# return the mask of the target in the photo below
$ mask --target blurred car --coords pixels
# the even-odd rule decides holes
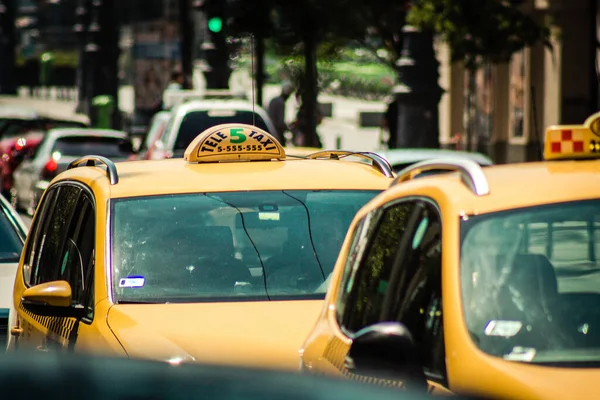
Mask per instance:
[[[352,162],[343,151],[322,151],[304,159],[288,159],[281,145],[265,131],[248,124],[224,124],[202,131],[191,143],[182,159],[115,163],[103,157],[84,156],[55,178],[45,191],[33,219],[14,290],[14,309],[19,314],[11,348],[71,349],[76,352],[107,353],[122,356],[178,362],[205,362],[298,369],[298,350],[319,313],[325,294],[324,279],[331,271],[350,221],[359,209],[392,182],[392,168],[378,155],[361,154],[373,163]]]
[[[249,101],[232,99],[211,99],[207,100],[193,100],[173,107],[171,111],[172,115],[160,139],[156,141],[150,151],[151,159],[156,160],[167,158],[182,158],[185,150],[196,136],[201,132],[213,126],[229,123],[236,123],[254,125],[259,128],[266,131],[272,135],[276,136],[276,131],[272,122],[263,108]]]
[[[488,166],[493,164],[491,158],[481,153],[444,149],[410,148],[394,149],[379,151],[377,153],[387,159],[392,166],[395,173],[409,166],[421,161],[439,158],[459,160],[471,160],[482,166]]]
[[[6,354],[0,360],[0,384],[14,399],[79,400],[84,392],[87,400],[240,400],[422,400],[435,398],[423,393],[405,393],[394,390],[323,377],[315,377],[273,370],[238,368],[209,365],[172,365],[158,362],[99,357],[85,357],[69,354],[44,354],[38,352],[25,355]],[[454,397],[459,400],[465,397]]]
[[[107,157],[115,161],[123,161],[128,159],[133,152],[132,143],[125,132],[115,130],[93,129],[81,129],[62,128],[50,130],[44,137],[40,145],[29,152],[14,173],[15,183],[11,191],[11,202],[17,210],[25,210],[28,214],[32,215],[43,192],[54,177],[67,168],[70,162],[84,155],[91,154]]]
[[[19,260],[27,233],[27,229],[20,217],[3,196],[0,196],[0,343],[6,347],[8,333],[9,319],[9,311],[12,305],[12,295],[16,273],[18,268]]]
[[[371,383],[410,382],[416,385],[428,385],[433,393],[468,393],[514,399],[595,398],[595,382],[600,376],[600,260],[600,186],[595,184],[600,172],[600,112],[581,125],[551,126],[546,132],[543,162],[483,167],[471,160],[444,158],[420,162],[400,171],[390,188],[367,204],[353,220],[336,265],[321,315],[301,350],[302,370],[360,379],[366,371],[376,378]],[[424,171],[445,170],[453,173],[420,177]]]
[[[0,191],[6,198],[10,198],[10,191],[13,185],[13,172],[22,161],[25,155],[39,144],[45,134],[49,129],[63,127],[85,127],[89,126],[89,121],[77,114],[73,114],[71,120],[62,115],[53,115],[49,113],[41,113],[33,109],[20,107],[0,105]]]
[[[151,159],[151,151],[154,147],[154,143],[161,138],[164,132],[166,126],[171,115],[171,111],[158,111],[152,118],[150,122],[149,128],[144,138],[140,147],[137,152],[137,159]]]

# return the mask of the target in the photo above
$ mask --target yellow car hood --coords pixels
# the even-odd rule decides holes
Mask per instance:
[[[299,365],[299,349],[314,325],[323,305],[323,300],[303,300],[301,301],[275,301],[179,304],[146,304],[114,305],[109,311],[107,320],[109,326],[130,357],[169,361],[173,363],[186,362],[198,362],[297,370]]]

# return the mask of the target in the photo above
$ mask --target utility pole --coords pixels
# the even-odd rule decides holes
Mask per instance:
[[[77,77],[79,92],[79,102],[78,111],[89,115],[91,120],[96,120],[96,114],[92,108],[92,102],[95,96],[107,95],[112,98],[111,108],[118,111],[118,68],[119,46],[119,25],[116,17],[115,0],[80,0],[76,9],[77,23],[74,27],[80,38],[80,60]],[[112,124],[117,127],[120,123],[119,113],[114,111]]]
[[[78,91],[78,102],[77,111],[80,113],[89,114],[89,105],[88,79],[89,79],[87,71],[88,59],[86,48],[88,33],[88,27],[90,23],[90,17],[88,4],[88,0],[79,0],[75,10],[76,22],[74,27],[74,31],[78,37],[79,43],[79,61],[76,76],[76,84]]]
[[[181,56],[182,72],[184,76],[184,80],[183,89],[192,89],[193,62],[194,30],[192,18],[191,5],[190,0],[179,0],[179,16],[180,26],[181,48]]]
[[[0,94],[8,94],[12,95],[18,93],[15,82],[16,46],[16,31],[15,24],[17,0],[0,0]]]
[[[436,58],[433,43],[433,33],[429,31],[420,31],[410,26],[405,26],[403,30],[404,39],[401,56],[397,63],[400,84],[395,88],[396,98],[398,102],[398,121],[397,132],[390,135],[390,148],[439,148],[439,126],[438,105],[444,90],[438,85],[439,71],[438,73],[439,63]]]

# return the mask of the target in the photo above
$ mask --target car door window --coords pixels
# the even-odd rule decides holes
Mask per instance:
[[[39,210],[32,222],[30,230],[29,238],[26,243],[23,272],[24,281],[28,286],[32,284],[33,266],[36,265],[39,258],[39,252],[40,248],[43,243],[45,228],[50,220],[56,197],[59,188],[55,186],[48,189],[44,195],[39,206]]]
[[[388,294],[390,308],[383,311],[382,319],[401,322],[408,328],[420,352],[424,370],[430,379],[445,378],[445,358],[443,332],[441,262],[441,221],[437,208],[427,202],[420,202],[417,206],[420,210],[416,227],[407,238],[407,245],[404,252],[399,255]]]
[[[73,303],[81,306],[88,307],[88,313],[92,311],[89,302],[89,295],[92,289],[93,284],[92,273],[93,267],[95,235],[95,211],[92,203],[87,194],[82,194],[75,209],[74,217],[70,225],[65,245],[62,252],[61,259],[62,259],[59,279],[69,282],[72,292],[72,299]]]
[[[59,186],[56,200],[50,217],[43,228],[38,258],[33,262],[30,284],[36,285],[60,279],[60,273],[63,262],[63,249],[67,241],[67,236],[76,205],[82,190],[80,187],[64,184]]]
[[[368,235],[365,254],[358,265],[355,277],[349,281],[346,290],[349,292],[341,328],[350,333],[355,332],[379,321],[384,298],[387,292],[389,282],[398,247],[409,222],[409,218],[415,205],[412,201],[395,203],[384,210],[372,235]]]

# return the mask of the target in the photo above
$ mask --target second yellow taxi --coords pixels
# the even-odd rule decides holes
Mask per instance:
[[[321,316],[301,350],[302,369],[312,373],[337,375],[376,384],[419,388],[439,394],[471,394],[500,399],[564,399],[597,398],[596,385],[600,375],[600,136],[600,112],[581,125],[548,127],[543,162],[482,167],[470,160],[442,159],[421,162],[399,172],[394,184],[360,210],[350,228],[336,265]],[[429,172],[454,172],[424,176]]]
[[[69,350],[160,360],[176,364],[183,362],[202,362],[298,369],[298,349],[317,317],[326,291],[326,277],[330,274],[348,227],[358,209],[389,185],[394,176],[388,163],[375,154],[334,151],[319,152],[303,158],[288,158],[280,144],[270,134],[251,125],[227,124],[213,127],[203,132],[188,146],[183,159],[114,163],[102,157],[90,156],[79,159],[53,180],[40,201],[21,259],[15,285],[8,351],[30,348],[46,351]],[[351,157],[366,158],[372,163],[350,162]]]

